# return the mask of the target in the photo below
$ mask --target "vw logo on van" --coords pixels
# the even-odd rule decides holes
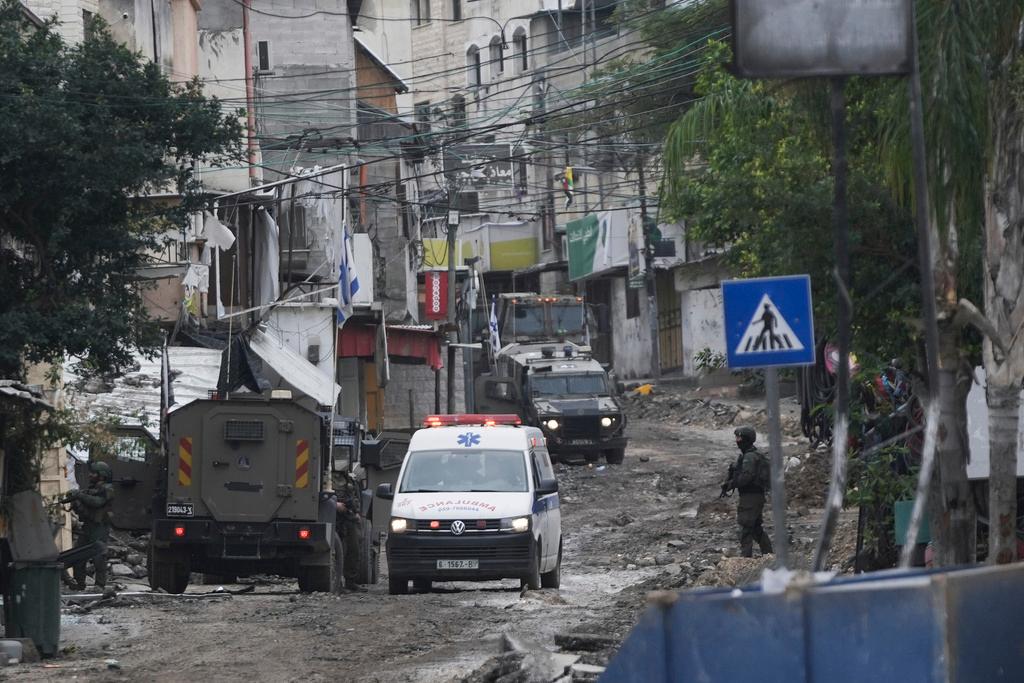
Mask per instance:
[[[451,525],[451,530],[454,535],[461,535],[466,531],[466,526],[464,522],[460,520],[455,520]]]

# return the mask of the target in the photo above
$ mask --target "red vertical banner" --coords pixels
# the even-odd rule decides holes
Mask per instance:
[[[426,271],[425,276],[424,307],[426,320],[443,320],[448,318],[447,300],[448,296],[448,273],[444,271]]]

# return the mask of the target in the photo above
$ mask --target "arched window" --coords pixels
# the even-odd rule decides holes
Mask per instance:
[[[515,69],[517,73],[523,73],[529,70],[529,60],[526,30],[520,27],[515,30],[513,37],[513,44]]]
[[[451,104],[452,110],[452,114],[451,118],[453,127],[458,128],[464,128],[467,122],[466,101],[464,97],[460,95],[455,95],[452,99]]]
[[[494,36],[491,40],[489,45],[490,73],[492,80],[499,77],[503,70],[503,51],[502,42],[500,36]]]
[[[471,46],[467,52],[467,81],[469,86],[473,87],[481,85],[482,79],[480,50],[475,46]]]

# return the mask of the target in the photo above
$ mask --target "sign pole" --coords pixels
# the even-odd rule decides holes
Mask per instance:
[[[845,99],[845,77],[835,77],[830,80],[834,159],[833,163],[834,185],[833,213],[832,218],[836,267],[834,273],[837,286],[838,367],[836,376],[834,410],[832,477],[826,502],[823,522],[812,565],[812,571],[821,571],[824,567],[845,494],[847,461],[846,453],[849,419],[850,342],[852,307],[849,291],[850,265],[848,241],[849,225],[847,198],[847,178],[848,174]]]
[[[769,432],[772,509],[772,516],[775,534],[774,543],[777,568],[788,568],[788,534],[786,524],[786,507],[784,473],[781,442],[779,386],[777,370],[775,366],[764,368]]]

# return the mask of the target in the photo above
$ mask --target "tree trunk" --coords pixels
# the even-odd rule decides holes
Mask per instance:
[[[989,498],[989,558],[994,563],[1012,562],[1016,555],[1016,472],[1021,384],[1024,373],[1024,224],[1024,115],[1016,89],[1020,87],[1019,78],[1014,76],[1014,67],[1020,62],[1021,32],[1014,32],[1014,44],[1000,65],[1001,71],[993,81],[989,102],[991,153],[985,185],[985,209],[983,274],[986,318],[991,325],[983,345],[989,415],[990,461]]]
[[[945,319],[939,323],[939,390],[930,394],[937,395],[940,402],[940,420],[937,437],[936,461],[929,498],[929,513],[934,549],[934,563],[938,566],[950,566],[974,563],[976,553],[976,515],[966,473],[966,456],[968,452],[966,398],[970,385],[970,379],[960,375],[960,331]]]

